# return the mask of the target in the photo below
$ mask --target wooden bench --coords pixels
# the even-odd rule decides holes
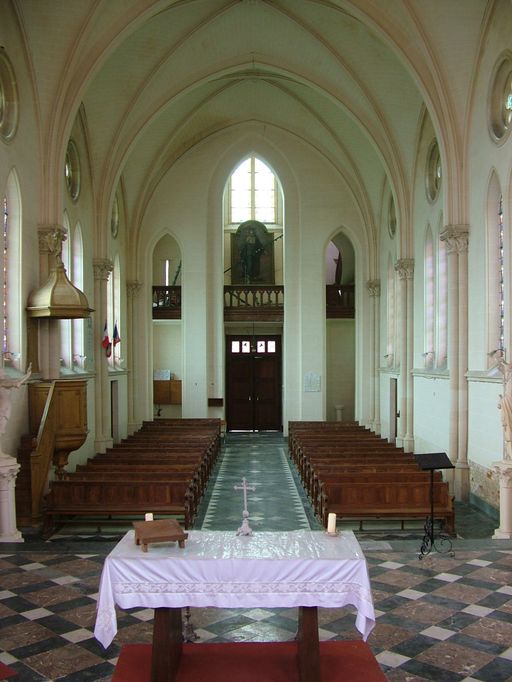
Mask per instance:
[[[379,480],[380,475],[376,474],[376,480],[363,482],[322,483],[321,497],[322,496],[321,510],[323,522],[326,528],[328,513],[335,513],[338,519],[354,518],[358,519],[371,518],[375,519],[392,518],[403,520],[428,517],[431,511],[430,480],[416,481],[400,480],[389,482]],[[437,480],[434,484],[434,518],[442,520],[445,532],[454,535],[454,512],[453,501],[446,482]]]
[[[60,524],[77,517],[81,520],[85,517],[102,518],[106,521],[112,521],[112,517],[124,517],[133,518],[149,511],[166,515],[176,516],[183,520],[186,529],[192,523],[191,512],[191,503],[193,503],[193,493],[188,480],[161,480],[137,481],[115,480],[111,480],[63,481],[54,481],[46,500],[45,523],[44,532],[46,536]]]
[[[146,423],[141,431],[112,448],[104,455],[98,455],[84,465],[78,466],[76,472],[65,474],[62,480],[53,481],[45,501],[45,523],[44,530],[46,535],[60,522],[93,517],[101,522],[118,517],[137,518],[149,511],[167,515],[176,515],[183,519],[186,528],[191,525],[219,449],[220,420],[195,420],[163,420],[158,426]]]

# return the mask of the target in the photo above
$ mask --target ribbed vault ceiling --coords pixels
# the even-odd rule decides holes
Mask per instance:
[[[73,102],[75,116],[80,100],[84,104],[94,176],[102,187],[113,187],[122,173],[132,201],[144,203],[144,195],[174,160],[210,134],[233,125],[255,122],[276,127],[302,139],[328,158],[343,174],[359,200],[377,210],[386,175],[394,186],[411,182],[419,126],[425,106],[433,112],[434,126],[457,115],[457,97],[464,97],[464,78],[469,78],[478,48],[479,30],[486,4],[476,0],[465,0],[466,31],[452,32],[450,43],[445,36],[454,2],[406,2],[402,0],[189,0],[180,2],[141,0],[74,0],[49,3],[53,12],[65,18],[66,36],[62,34],[44,11],[47,2],[18,0],[19,11],[31,46],[34,70],[45,69],[46,77],[52,70],[47,41],[66,58],[67,69],[60,79],[60,94],[53,101]],[[455,49],[463,40],[466,56],[458,74],[460,89],[450,87],[455,74],[442,72],[437,50]],[[423,100],[426,88],[438,98],[433,102]],[[47,24],[46,43],[42,45],[41,24]],[[441,5],[444,21],[436,29]],[[41,97],[41,110],[48,104]]]

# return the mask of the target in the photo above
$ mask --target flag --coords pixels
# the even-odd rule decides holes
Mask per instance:
[[[119,343],[121,342],[117,326],[117,322],[116,320],[114,327],[113,334],[113,338],[112,340],[114,347]]]
[[[106,357],[109,358],[111,357],[112,351],[112,344],[110,341],[106,347]]]
[[[111,344],[110,341],[108,334],[107,326],[107,322],[105,322],[103,336],[101,344],[106,351]]]

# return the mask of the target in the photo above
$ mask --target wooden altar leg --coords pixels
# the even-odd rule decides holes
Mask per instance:
[[[318,618],[317,607],[307,607],[299,606],[297,639],[298,651],[298,658],[299,676],[300,682],[320,682],[320,650],[318,630]]]
[[[182,625],[181,608],[172,608],[163,607],[154,609],[153,637],[151,671],[151,682],[174,682],[180,662],[182,651]]]

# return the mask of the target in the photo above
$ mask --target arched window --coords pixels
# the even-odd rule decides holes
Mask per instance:
[[[83,267],[83,241],[80,223],[76,224],[71,245],[71,249],[72,253],[70,267],[71,272],[70,277],[73,284],[82,291],[84,286]],[[72,322],[72,341],[73,363],[74,367],[81,369],[85,369],[86,358],[84,352],[84,319],[74,319]]]
[[[493,174],[489,187],[487,209],[487,276],[488,288],[487,305],[488,367],[494,365],[498,357],[504,357],[505,349],[506,308],[505,304],[504,235],[505,229],[502,193],[496,174]]]
[[[282,224],[282,202],[280,196],[280,191],[276,177],[269,166],[255,156],[251,156],[240,163],[231,176],[228,183],[227,200],[227,224],[239,224],[248,220],[256,220],[266,224]]]
[[[107,322],[111,345],[109,359],[109,363],[113,366],[120,363],[120,347],[119,349],[120,335],[119,331],[121,320],[120,321],[121,305],[121,281],[119,256],[117,254],[114,259],[113,270],[108,280],[107,287]]]
[[[60,322],[61,365],[68,370],[72,368],[72,338],[71,329],[72,331],[71,321],[63,318]],[[66,210],[63,216],[63,226],[66,231],[66,237],[62,242],[61,256],[64,267],[69,277],[70,269],[70,241],[71,235],[69,219]]]
[[[447,258],[447,249],[446,242],[442,240],[438,240],[437,279],[437,330],[436,367],[440,369],[446,368],[447,360],[447,339],[448,317],[448,281]]]
[[[424,345],[425,368],[432,367],[434,359],[435,312],[435,271],[434,248],[432,232],[429,226],[426,232],[424,254]]]
[[[8,178],[6,190],[2,197],[3,218],[2,241],[2,353],[3,363],[18,368],[20,367],[21,341],[21,296],[20,292],[21,282],[21,260],[20,256],[21,234],[21,202],[18,182],[15,172],[11,171]]]
[[[395,354],[396,350],[395,343],[396,313],[396,294],[395,271],[390,253],[388,261],[387,284],[387,326],[386,363],[390,367],[395,365]]]

